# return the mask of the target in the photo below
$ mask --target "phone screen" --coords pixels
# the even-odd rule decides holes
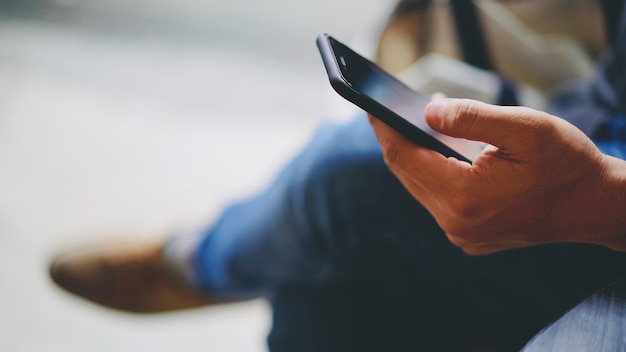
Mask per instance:
[[[448,136],[435,131],[429,127],[424,118],[424,109],[431,99],[413,90],[368,60],[363,58],[341,43],[329,36],[329,40],[342,76],[346,83],[361,94],[369,97],[425,132],[429,134],[471,161],[482,152],[486,144]]]
[[[380,103],[397,114],[405,118],[418,127],[425,130],[429,128],[422,117],[424,109],[429,102],[428,98],[415,92],[401,83],[395,78],[366,61],[357,56],[353,55],[351,51],[346,49],[339,43],[331,38],[331,44],[338,58],[340,71],[346,82],[356,90]]]

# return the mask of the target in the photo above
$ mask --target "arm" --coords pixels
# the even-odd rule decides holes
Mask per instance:
[[[602,154],[582,132],[567,122],[549,114],[522,107],[501,107],[469,100],[447,99],[435,99],[425,109],[427,123],[434,129],[451,136],[487,142],[491,145],[470,165],[413,144],[389,127],[371,117],[370,121],[383,151],[387,165],[409,192],[429,210],[452,242],[470,254],[487,254],[503,250],[553,242],[575,242],[601,244],[620,251],[626,251],[626,162]]]

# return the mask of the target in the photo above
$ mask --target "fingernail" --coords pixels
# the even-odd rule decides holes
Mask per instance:
[[[428,123],[432,125],[441,126],[445,110],[447,103],[447,99],[438,99],[430,102],[427,107],[425,113],[425,117]]]

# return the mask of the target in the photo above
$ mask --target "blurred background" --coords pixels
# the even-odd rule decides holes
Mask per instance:
[[[331,91],[313,40],[319,32],[328,32],[367,51],[379,25],[393,4],[393,0],[204,0],[0,0],[0,351],[265,351],[265,336],[270,326],[270,312],[263,300],[157,316],[131,316],[102,309],[65,294],[52,285],[47,276],[47,264],[54,252],[70,244],[117,236],[164,236],[173,228],[190,223],[211,221],[224,204],[255,191],[273,177],[279,167],[303,145],[319,121],[348,115],[352,110]]]

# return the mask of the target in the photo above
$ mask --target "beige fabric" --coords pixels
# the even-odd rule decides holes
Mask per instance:
[[[546,91],[563,82],[586,79],[593,70],[593,63],[605,45],[602,15],[597,0],[535,0],[513,1],[477,0],[481,21],[495,66],[500,73],[514,81],[523,83],[540,91]],[[458,59],[460,55],[454,25],[447,1],[436,1],[427,11],[414,11],[397,15],[381,34],[377,54],[377,61],[389,71],[397,73],[409,67],[426,54],[435,53]]]

